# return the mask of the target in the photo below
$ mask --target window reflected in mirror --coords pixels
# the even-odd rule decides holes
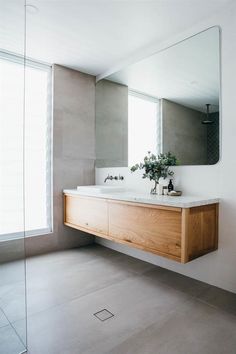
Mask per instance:
[[[161,145],[159,132],[160,126],[159,104],[159,100],[154,98],[136,93],[132,91],[129,91],[128,102],[128,165],[131,166],[140,161],[142,161],[144,156],[150,151],[155,154],[159,154]]]
[[[213,27],[125,68],[113,74],[98,82],[96,88],[96,167],[111,167],[130,166],[143,160],[149,150],[155,154],[171,152],[176,156],[181,165],[212,165],[217,163],[220,157],[220,111],[219,107],[220,87],[220,35],[218,27]]]

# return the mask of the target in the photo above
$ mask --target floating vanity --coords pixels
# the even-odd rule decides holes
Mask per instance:
[[[64,221],[65,225],[75,228],[94,235],[137,248],[183,263],[186,263],[194,259],[217,249],[218,245],[218,211],[219,199],[205,199],[190,197],[177,197],[144,195],[140,194],[109,190],[109,191],[88,188],[79,190],[64,190]]]

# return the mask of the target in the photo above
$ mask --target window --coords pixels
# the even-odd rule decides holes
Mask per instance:
[[[51,67],[27,60],[25,68],[25,92],[24,88],[24,62],[22,58],[5,53],[0,53],[0,75],[1,79],[0,94],[0,199],[0,240],[22,237],[24,230],[27,235],[32,235],[46,233],[51,231]],[[23,112],[24,91],[25,93],[25,120]]]
[[[143,160],[144,156],[146,156],[148,151],[150,151],[155,154],[157,154],[160,152],[161,144],[161,131],[160,127],[161,121],[159,111],[159,100],[145,95],[130,91],[129,93],[128,108],[128,161],[129,167]]]

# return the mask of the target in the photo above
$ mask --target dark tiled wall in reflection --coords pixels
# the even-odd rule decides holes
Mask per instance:
[[[207,156],[208,164],[214,164],[218,162],[219,158],[219,112],[209,114],[210,118],[213,122],[212,124],[207,125]]]

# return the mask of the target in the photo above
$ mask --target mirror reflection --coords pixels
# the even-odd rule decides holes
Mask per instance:
[[[219,55],[219,27],[213,27],[136,63],[99,81],[96,86],[96,167],[111,167],[130,166],[142,160],[148,151],[157,154],[163,152],[172,152],[178,159],[181,165],[211,165],[217,163],[219,159],[219,98],[220,78]]]

